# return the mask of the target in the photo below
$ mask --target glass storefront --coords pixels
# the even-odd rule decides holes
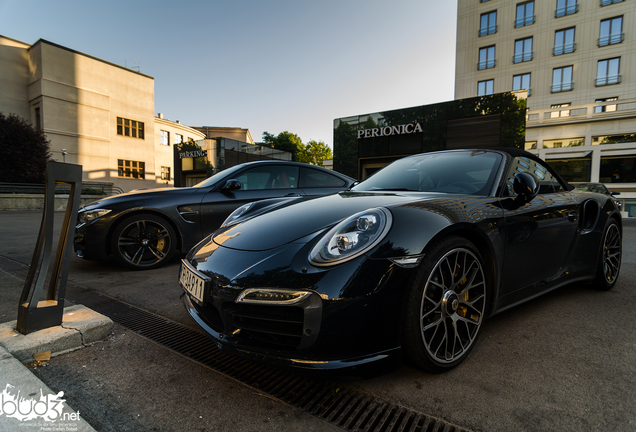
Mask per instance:
[[[474,148],[503,146],[524,148],[525,132],[526,100],[513,93],[500,93],[486,96],[457,100],[435,104],[335,119],[334,124],[334,170],[358,179],[363,179],[385,165],[395,160],[408,155],[437,150],[453,148]]]

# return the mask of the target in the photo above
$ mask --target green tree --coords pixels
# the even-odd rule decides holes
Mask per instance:
[[[324,142],[312,140],[302,147],[304,148],[299,152],[297,161],[314,165],[323,166],[323,161],[326,159],[332,159],[333,155],[330,147],[327,146]]]
[[[50,144],[43,132],[35,128],[27,121],[13,114],[6,116],[0,112],[0,145],[4,154],[0,161],[0,181],[18,183],[44,183],[46,176],[46,164],[52,158],[49,151]]]
[[[292,155],[292,161],[298,161],[299,152],[304,151],[304,146],[299,136],[286,131],[284,131],[275,136],[268,132],[264,132],[262,138],[265,145],[275,149],[290,152]]]

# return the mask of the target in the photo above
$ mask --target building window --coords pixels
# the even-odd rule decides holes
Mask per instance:
[[[142,139],[145,139],[144,128],[144,123],[142,122],[132,120],[119,117],[117,117],[117,134],[119,135]]]
[[[169,138],[169,132],[167,131],[161,130],[160,133],[160,144],[163,145],[170,145]]]
[[[513,85],[512,90],[514,91],[523,90],[527,90],[529,97],[530,93],[530,82],[531,74],[527,73],[513,76]]]
[[[478,82],[478,96],[483,96],[490,95],[494,94],[494,79],[489,79],[491,80],[487,80]]]
[[[600,136],[596,136],[592,137],[592,144],[595,145],[627,143],[636,143],[636,133],[629,134],[616,135]]]
[[[479,57],[478,70],[482,70],[496,67],[495,66],[495,46],[493,45],[488,47],[482,48],[479,51]]]
[[[531,25],[535,22],[534,7],[534,1],[531,1],[523,3],[517,4],[516,11],[515,28]]]
[[[559,92],[568,91],[573,89],[573,66],[562,67],[553,69],[553,76],[551,90],[552,93]]]
[[[515,41],[515,51],[513,59],[513,63],[518,63],[531,61],[533,56],[532,50],[533,40],[532,36],[527,38],[521,39]]]
[[[34,111],[35,115],[35,126],[37,130],[42,130],[41,116],[41,112],[40,107],[36,107]]]
[[[162,166],[161,169],[161,180],[170,181],[171,179],[171,169],[170,167]]]
[[[554,46],[553,55],[557,56],[560,55],[575,52],[575,44],[574,40],[575,34],[575,28],[573,27],[567,29],[559,30],[555,32]]]
[[[595,103],[603,103],[603,105],[595,106],[594,109],[594,113],[611,112],[615,112],[617,107],[616,104],[607,104],[607,102],[613,102],[618,100],[618,97],[608,97],[610,98],[597,99],[596,98]]]
[[[183,142],[183,135],[179,134],[175,134],[175,144],[179,144]]]
[[[584,145],[584,137],[578,138],[570,138],[550,140],[543,140],[543,148],[556,148],[575,147],[579,147]]]
[[[625,0],[601,0],[600,6],[606,6],[617,3],[623,2]]]
[[[599,47],[615,44],[621,43],[624,39],[624,35],[622,31],[622,26],[623,16],[609,19],[602,20],[600,23],[600,29],[598,43]]]
[[[488,35],[495,34],[497,30],[496,20],[497,16],[497,11],[481,14],[479,35],[480,37]]]
[[[577,0],[557,0],[557,6],[555,16],[557,18],[564,16],[573,14],[578,11],[578,4]]]
[[[601,86],[606,85],[617,84],[621,82],[621,77],[619,73],[620,65],[620,57],[610,59],[598,61],[597,70],[596,82],[596,86]]]
[[[548,164],[554,169],[568,182],[589,182],[591,178],[591,157],[586,157],[582,158],[577,158],[558,160],[549,159]]]
[[[145,162],[138,161],[134,161],[118,159],[118,176],[120,177],[140,179],[145,179]]]
[[[562,110],[560,109],[563,108],[569,108],[572,104],[568,102],[569,103],[553,104],[552,104],[550,108],[555,110],[556,111],[551,111],[548,118],[570,117],[570,109]]]
[[[605,183],[632,183],[636,182],[636,158],[629,156],[623,157],[601,157],[601,161],[599,177],[600,182]]]

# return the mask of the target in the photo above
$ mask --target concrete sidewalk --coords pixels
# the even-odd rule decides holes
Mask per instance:
[[[37,364],[35,356],[45,358],[39,362],[46,362],[48,358],[80,349],[105,340],[110,336],[114,323],[108,318],[81,305],[74,305],[64,309],[62,325],[23,335],[16,330],[16,321],[0,324],[0,383],[7,383],[0,394],[0,432],[9,432],[31,428],[47,431],[94,431],[92,427],[82,419],[81,414],[65,404],[60,403],[65,401],[63,392],[54,393],[23,364]]]

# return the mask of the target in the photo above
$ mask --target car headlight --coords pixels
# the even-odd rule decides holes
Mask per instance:
[[[111,212],[111,209],[95,209],[78,213],[78,219],[81,224],[87,224],[92,222],[102,217]]]
[[[239,207],[231,213],[221,225],[220,228],[222,228],[230,225],[236,220],[239,218],[251,208],[254,204],[254,202],[250,202]]]
[[[391,213],[383,208],[374,208],[356,214],[344,220],[328,231],[314,247],[308,256],[313,265],[322,266],[335,265],[352,259],[364,253],[375,246],[383,239],[390,229],[392,221]]]

